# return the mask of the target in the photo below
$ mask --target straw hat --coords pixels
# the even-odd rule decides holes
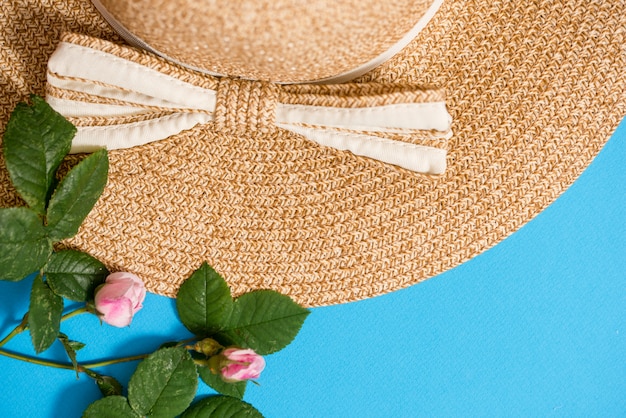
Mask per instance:
[[[205,259],[224,275],[236,294],[255,288],[272,288],[288,294],[307,307],[358,300],[409,286],[458,265],[504,239],[557,198],[577,177],[606,142],[626,111],[626,1],[562,0],[526,2],[500,1],[358,1],[310,1],[238,2],[210,2],[214,7],[198,8],[199,1],[171,8],[181,2],[101,0],[98,5],[126,39],[161,56],[129,47],[88,0],[9,0],[0,5],[1,127],[14,105],[31,93],[45,94],[83,128],[86,144],[95,139],[88,132],[113,132],[113,140],[127,133],[130,141],[109,152],[111,166],[106,191],[75,237],[64,244],[87,251],[111,267],[139,273],[153,292],[173,296],[182,280]],[[165,79],[133,89],[111,69],[97,68],[97,75],[82,73],[81,60],[68,62],[67,50],[96,57],[109,56],[137,70],[136,80]],[[165,131],[166,140],[131,128],[169,119],[184,120],[180,133]],[[0,207],[19,203],[2,162],[0,166]],[[110,83],[75,78],[87,91],[71,83],[74,70],[96,79],[104,72],[115,79]],[[173,91],[193,99],[191,106],[167,104]],[[166,98],[146,97],[143,88],[166,91]],[[47,62],[59,45],[65,45],[51,59],[50,83],[46,91]],[[113,108],[136,109],[130,113],[110,114]],[[332,84],[356,76],[355,83]]]

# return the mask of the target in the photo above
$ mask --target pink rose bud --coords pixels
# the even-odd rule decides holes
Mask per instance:
[[[265,367],[265,361],[263,357],[259,355],[251,349],[232,348],[228,348],[222,351],[220,355],[210,358],[213,364],[214,359],[218,359],[217,368],[224,381],[233,383],[258,378]]]
[[[146,293],[143,282],[135,274],[124,272],[111,273],[106,279],[105,283],[101,285],[96,289],[95,298],[95,306],[99,317],[105,322],[113,326],[120,327],[124,327],[130,324],[135,313],[142,308],[142,304],[145,298]]]

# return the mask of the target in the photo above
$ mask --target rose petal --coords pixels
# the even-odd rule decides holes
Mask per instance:
[[[126,298],[100,298],[99,303],[96,304],[96,308],[101,315],[103,321],[110,325],[118,327],[123,327],[127,326],[131,323],[133,316],[132,301]]]
[[[227,348],[220,354],[225,358],[228,363],[221,369],[221,373],[224,380],[233,382],[258,378],[265,367],[265,361],[263,357],[259,355],[251,349]]]

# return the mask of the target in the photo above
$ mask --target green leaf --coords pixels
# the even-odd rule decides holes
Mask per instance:
[[[101,375],[96,378],[96,382],[102,394],[106,397],[122,395],[122,386],[120,382],[113,377]]]
[[[197,335],[210,335],[223,327],[233,308],[233,302],[229,287],[222,277],[211,267],[207,263],[203,263],[181,286],[176,297],[176,305],[181,322],[193,333]]]
[[[166,348],[156,351],[140,363],[129,381],[128,396],[131,407],[140,415],[148,415],[152,417],[173,417],[183,412],[189,405],[194,398],[198,382],[196,367],[189,352],[183,348]]]
[[[68,336],[62,333],[59,333],[58,338],[62,344],[76,372],[77,379],[79,375],[77,358],[76,357],[76,352],[85,346],[85,344],[75,341],[69,340]]]
[[[1,208],[0,213],[0,279],[16,281],[23,279],[31,273],[43,267],[47,261],[52,251],[52,243],[47,239],[42,222],[36,213],[27,208]]]
[[[233,311],[228,326],[218,333],[218,337],[225,337],[242,347],[254,349],[259,355],[267,355],[280,350],[289,344],[296,336],[309,313],[309,311],[294,302],[289,297],[270,290],[259,290],[242,295],[235,301]]]
[[[43,216],[55,179],[55,173],[62,160],[70,149],[71,141],[75,134],[76,128],[62,116],[51,108],[41,97],[31,96],[32,104],[18,103],[7,124],[3,142],[5,159],[8,172],[17,191],[33,210]]]
[[[238,399],[226,396],[212,396],[203,399],[196,403],[183,414],[180,418],[263,418],[262,414],[250,404]]]
[[[63,309],[63,299],[52,291],[46,283],[44,283],[42,277],[38,275],[34,280],[31,291],[28,321],[32,343],[36,352],[39,353],[49,348],[59,335],[61,317]]]
[[[53,253],[45,269],[48,284],[55,293],[65,298],[75,301],[83,302],[93,298],[96,287],[104,282],[106,277],[109,273],[103,263],[86,253],[74,250],[65,250]]]
[[[134,412],[128,403],[125,397],[121,396],[109,396],[98,400],[91,404],[85,411],[82,416],[84,418],[137,418],[140,416]]]
[[[48,207],[47,216],[48,233],[50,238],[55,241],[71,237],[77,233],[80,226],[95,204],[102,193],[106,184],[108,171],[108,158],[107,151],[102,149],[85,158],[64,177],[52,196]]]
[[[247,384],[247,381],[232,383],[225,382],[219,375],[212,373],[209,367],[198,366],[198,371],[200,378],[209,386],[220,394],[234,397],[239,399],[243,399]]]

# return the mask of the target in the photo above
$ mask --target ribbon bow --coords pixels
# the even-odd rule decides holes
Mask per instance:
[[[200,124],[213,124],[213,129],[245,135],[246,131],[268,133],[273,129],[285,129],[322,145],[364,156],[419,172],[431,174],[443,174],[446,164],[446,143],[451,134],[451,118],[446,109],[442,91],[410,85],[359,83],[330,85],[314,84],[288,85],[211,76],[178,66],[150,53],[82,35],[66,34],[48,63],[47,102],[76,125],[78,129],[71,152],[90,152],[98,148],[116,149],[132,147],[163,139]]]

